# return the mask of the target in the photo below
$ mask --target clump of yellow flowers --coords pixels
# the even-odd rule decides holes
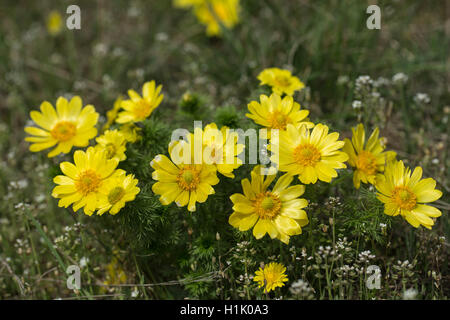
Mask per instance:
[[[54,181],[57,186],[53,189],[52,196],[59,199],[58,206],[67,208],[72,205],[74,212],[83,209],[85,214],[91,215],[95,212],[100,215],[106,212],[115,215],[125,206],[126,202],[133,201],[141,189],[137,187],[138,181],[133,174],[128,174],[123,170],[117,168],[119,162],[126,160],[126,144],[138,141],[140,129],[134,124],[148,118],[152,112],[162,102],[161,86],[156,87],[155,80],[144,84],[141,96],[133,90],[129,90],[130,100],[123,100],[120,96],[116,101],[113,108],[107,114],[107,121],[103,128],[103,132],[99,137],[96,126],[99,116],[93,105],[84,106],[80,97],[75,96],[68,101],[65,97],[57,98],[55,109],[50,102],[44,101],[40,106],[40,111],[31,111],[30,116],[36,126],[25,126],[25,132],[29,134],[24,140],[31,142],[30,151],[35,152],[54,147],[48,154],[49,157],[70,153],[73,147],[88,147],[86,151],[76,150],[73,154],[73,160],[60,163],[60,168],[63,174],[55,177]],[[93,146],[88,145],[94,137],[97,144]],[[109,128],[116,123],[120,126],[117,130]]]
[[[222,26],[228,29],[232,29],[239,21],[240,0],[174,0],[173,2],[175,7],[184,8],[192,8],[194,14],[200,23],[206,26],[206,34],[209,36],[221,36],[222,32]]]

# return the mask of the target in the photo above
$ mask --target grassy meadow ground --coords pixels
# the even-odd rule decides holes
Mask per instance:
[[[447,299],[450,295],[449,244],[450,235],[449,212],[450,169],[449,144],[450,87],[449,83],[450,7],[445,1],[376,1],[381,8],[381,30],[366,29],[366,7],[373,1],[241,0],[240,23],[221,38],[210,38],[191,12],[173,7],[170,1],[119,0],[115,1],[76,1],[81,9],[81,30],[64,30],[56,36],[48,34],[45,21],[51,10],[58,10],[65,18],[65,9],[74,1],[7,1],[0,2],[0,299],[176,299],[191,298],[214,299],[276,299]],[[443,212],[432,229],[414,228],[401,218],[385,216],[373,189],[365,185],[358,191],[353,188],[350,170],[341,170],[331,184],[319,183],[306,190],[310,223],[287,245],[267,237],[257,241],[249,232],[238,232],[228,224],[232,204],[228,196],[241,190],[239,181],[250,174],[250,165],[237,169],[236,180],[222,178],[215,194],[193,214],[174,205],[163,207],[151,190],[152,183],[150,161],[157,153],[166,153],[171,130],[181,127],[192,130],[194,120],[244,128],[257,127],[245,115],[248,103],[267,91],[255,77],[269,66],[289,69],[308,86],[293,97],[309,111],[312,121],[325,123],[342,138],[351,136],[351,129],[360,121],[370,128],[378,126],[387,143],[409,167],[422,166],[425,177],[433,177],[444,196],[434,204]],[[140,90],[144,82],[153,80],[163,85],[164,101],[143,125],[143,140],[129,149],[123,167],[137,176],[142,194],[117,215],[89,216],[59,207],[51,195],[53,177],[59,173],[59,162],[70,159],[70,155],[48,159],[45,152],[30,153],[23,128],[30,122],[29,111],[37,109],[44,99],[54,104],[59,96],[81,95],[84,104],[93,104],[103,118],[119,95],[125,95],[128,89]],[[261,262],[278,261],[286,265],[289,283],[266,296],[251,278]],[[65,269],[71,264],[81,265],[82,290],[67,289]],[[367,289],[365,268],[369,265],[379,265],[382,273],[380,289]],[[197,97],[198,102],[193,109],[181,102],[186,91]],[[362,88],[354,83],[365,74],[373,80],[372,85]],[[362,101],[365,107],[360,112],[352,107],[354,99]]]

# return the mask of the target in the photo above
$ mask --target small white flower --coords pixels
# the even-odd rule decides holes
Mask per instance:
[[[360,109],[362,106],[362,102],[358,100],[356,100],[352,102],[352,105],[353,109]]]
[[[405,74],[401,72],[396,74],[392,77],[392,81],[395,83],[404,84],[408,81],[408,76]]]
[[[414,97],[414,101],[418,104],[426,104],[430,103],[431,100],[427,93],[417,93]]]
[[[414,288],[411,288],[404,291],[403,296],[403,300],[415,300],[418,293]]]
[[[82,268],[86,267],[89,261],[89,258],[84,257],[83,256],[80,260],[79,264],[81,268]]]

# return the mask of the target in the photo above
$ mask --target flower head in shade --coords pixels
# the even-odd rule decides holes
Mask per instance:
[[[344,162],[348,160],[348,154],[339,150],[343,147],[344,142],[338,140],[339,136],[338,132],[328,133],[329,128],[326,125],[318,124],[310,131],[307,127],[303,125],[298,129],[289,123],[286,131],[280,131],[279,146],[272,143],[269,147],[274,153],[271,158],[274,162],[279,161],[279,170],[293,175],[297,175],[302,183],[306,184],[315,183],[319,180],[327,182],[331,182],[332,178],[338,177],[335,169],[346,168]]]
[[[412,174],[410,169],[404,166],[403,161],[393,161],[387,165],[384,174],[377,179],[375,187],[378,191],[377,195],[378,199],[384,203],[384,213],[391,216],[396,216],[400,214],[405,219],[413,226],[417,228],[421,225],[429,229],[434,225],[434,219],[442,215],[441,211],[434,207],[426,204],[437,200],[442,196],[442,192],[436,189],[436,181],[431,178],[421,179],[422,175],[422,167],[416,167]]]
[[[75,151],[74,156],[74,163],[68,162],[63,162],[59,165],[64,175],[59,175],[54,178],[54,182],[58,185],[53,189],[52,196],[60,199],[58,205],[66,208],[72,204],[75,212],[84,207],[84,213],[91,216],[97,208],[101,190],[105,187],[105,181],[111,177],[114,173],[118,164],[118,160],[112,159],[108,160],[105,152],[101,150],[97,150],[93,147],[89,147],[86,152],[79,150]]]
[[[281,95],[285,94],[291,96],[295,93],[294,92],[302,89],[305,87],[304,83],[300,81],[300,79],[292,75],[290,71],[277,68],[269,68],[262,71],[258,76],[258,80],[260,80],[260,85],[269,85],[274,93]]]
[[[243,194],[237,193],[232,195],[230,198],[233,203],[233,212],[229,218],[229,222],[233,227],[237,228],[241,231],[245,231],[253,228],[253,234],[257,239],[261,239],[265,234],[269,234],[272,239],[276,238],[287,244],[291,236],[301,234],[303,226],[307,225],[309,221],[306,213],[303,209],[308,205],[308,201],[299,197],[304,193],[305,189],[304,185],[299,185],[289,186],[293,180],[293,176],[286,174],[280,177],[275,184],[272,190],[268,189],[270,185],[275,178],[275,175],[269,175],[265,177],[261,174],[261,166],[256,166],[251,173],[251,183],[247,178],[241,181],[243,190]]]
[[[127,142],[134,143],[136,142],[142,138],[140,134],[141,128],[137,126],[133,123],[128,123],[120,126],[119,132],[122,134]]]
[[[160,94],[163,85],[156,86],[154,81],[144,83],[142,91],[142,98],[135,90],[128,90],[128,94],[130,99],[121,101],[121,106],[123,111],[119,112],[116,122],[122,124],[132,122],[138,122],[143,121],[149,117],[154,110],[158,107],[161,102],[163,98],[163,94]]]
[[[133,201],[140,190],[137,186],[138,180],[134,178],[134,175],[127,175],[125,171],[121,170],[116,170],[112,177],[105,181],[100,191],[100,195],[98,205],[98,214],[101,215],[104,213],[109,211],[110,214],[115,215],[125,206],[126,202]]]
[[[347,139],[344,140],[345,144],[343,150],[349,157],[348,163],[354,168],[353,181],[355,188],[359,189],[361,182],[375,184],[376,176],[384,171],[386,163],[395,159],[396,153],[392,151],[384,151],[385,147],[379,137],[379,129],[377,128],[373,131],[366,143],[364,126],[361,124],[352,129],[353,134],[351,140]]]
[[[45,101],[40,105],[40,111],[30,111],[31,118],[38,127],[25,127],[25,132],[31,135],[25,138],[26,141],[31,142],[30,151],[36,152],[56,146],[47,156],[53,157],[61,153],[69,153],[73,147],[85,147],[89,144],[89,140],[93,138],[97,135],[97,130],[95,126],[98,120],[99,115],[92,105],[88,105],[83,108],[81,97],[75,96],[69,102],[63,97],[58,98],[56,102],[56,110],[49,102]]]
[[[261,268],[255,272],[255,276],[253,280],[258,283],[258,287],[264,287],[264,291],[268,293],[278,287],[283,287],[288,280],[286,273],[285,275],[286,270],[285,266],[280,263],[272,262],[262,268]]]
[[[168,205],[174,202],[180,207],[187,206],[189,211],[195,211],[197,202],[202,203],[206,201],[209,195],[216,193],[212,186],[217,184],[219,180],[216,173],[216,169],[214,165],[198,164],[194,164],[193,155],[186,161],[181,161],[179,157],[175,155],[179,148],[186,148],[183,150],[191,150],[191,146],[187,143],[183,141],[178,143],[174,143],[169,146],[169,154],[171,155],[172,161],[164,155],[158,155],[150,162],[153,169],[152,178],[157,181],[152,187],[154,193],[160,195],[160,202],[164,205]]]
[[[107,159],[115,159],[119,161],[122,161],[126,159],[125,150],[126,152],[126,140],[124,135],[118,130],[106,130],[103,135],[96,138],[97,144],[95,147],[98,150],[104,150],[106,154]]]

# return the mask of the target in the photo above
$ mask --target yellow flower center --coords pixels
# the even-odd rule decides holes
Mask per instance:
[[[200,174],[199,170],[198,170],[193,167],[189,166],[187,167],[182,169],[178,175],[176,180],[180,188],[186,191],[188,191],[195,190],[200,182]]]
[[[276,76],[274,80],[275,85],[281,87],[289,87],[291,83],[290,78],[286,76],[280,75],[278,76]]]
[[[416,196],[408,187],[404,186],[397,186],[399,187],[395,187],[392,193],[392,198],[395,204],[401,209],[410,211],[411,210],[415,207],[417,202],[417,198]]]
[[[81,173],[78,178],[75,182],[75,186],[78,192],[79,192],[86,196],[87,195],[92,192],[96,192],[100,186],[101,182],[101,177],[94,171],[89,169]]]
[[[107,159],[111,159],[115,156],[116,152],[116,148],[114,144],[113,143],[109,143],[105,146],[106,154]]]
[[[314,145],[310,144],[304,144],[297,146],[294,150],[293,155],[294,161],[301,165],[302,166],[306,167],[307,166],[315,166],[315,164],[319,161],[321,157],[321,153],[320,152]]]
[[[75,136],[76,134],[76,127],[72,122],[66,121],[59,121],[53,128],[50,132],[53,138],[61,142],[64,142],[69,140]]]
[[[254,201],[255,210],[261,219],[272,219],[276,217],[279,213],[281,208],[281,200],[275,195],[268,191],[267,192],[259,194]]]
[[[290,118],[286,115],[276,110],[269,116],[270,127],[276,129],[285,130],[288,123],[292,123],[291,122]]]
[[[113,205],[120,201],[125,194],[125,190],[123,187],[117,186],[109,192],[108,197],[108,202]]]
[[[375,175],[377,171],[377,168],[376,159],[371,152],[366,151],[362,151],[358,156],[358,157],[356,161],[356,167],[363,172],[368,175]]]
[[[142,119],[146,118],[150,115],[151,111],[151,103],[144,99],[140,99],[136,104],[136,106],[134,110],[135,115],[139,118]]]

